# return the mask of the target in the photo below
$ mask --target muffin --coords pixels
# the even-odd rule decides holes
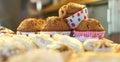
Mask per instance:
[[[78,25],[79,26],[74,29],[77,31],[104,31],[104,28],[103,27],[97,19],[89,18],[88,19],[81,21],[82,22]]]
[[[45,25],[45,20],[41,19],[33,18],[26,18],[28,19],[24,19],[20,24],[17,29],[17,34],[20,35],[26,35],[27,36],[32,33],[33,34],[39,33],[44,27]]]
[[[53,17],[49,17],[45,20],[47,20],[46,25],[44,29],[44,31],[70,31],[70,29],[66,22],[65,23],[64,19],[61,18],[56,16],[51,16]]]
[[[81,5],[76,3],[74,3],[71,2],[67,4],[62,6],[59,10],[59,17],[64,18],[66,18],[70,16],[83,9],[87,7],[85,5]]]
[[[46,22],[46,26],[44,28],[41,33],[53,35],[54,34],[61,34],[70,35],[70,29],[68,25],[64,20],[64,19],[61,18],[56,16],[51,16],[53,17],[49,17],[45,20],[48,20]]]
[[[83,5],[75,3],[69,3],[66,5],[62,6],[59,10],[59,17],[65,19],[65,20],[68,24],[70,28],[70,29],[74,29],[75,28],[79,25],[82,20],[83,22],[83,20],[88,18],[88,11],[85,5]]]
[[[85,41],[87,39],[93,38],[100,39],[104,38],[105,30],[104,29],[98,20],[91,18],[81,21],[79,25],[77,25],[79,26],[75,28],[72,33],[73,33],[73,37],[74,37],[80,40],[81,41]]]

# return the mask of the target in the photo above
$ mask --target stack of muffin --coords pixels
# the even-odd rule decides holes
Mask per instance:
[[[82,5],[74,3],[68,3],[67,5],[63,5],[59,10],[59,16],[52,16],[47,18],[46,20],[33,18],[28,18],[22,21],[21,23],[17,29],[17,34],[22,35],[30,36],[28,35],[33,34],[49,34],[51,38],[54,34],[59,34],[68,35],[76,38],[80,40],[81,41],[85,41],[86,39],[93,38],[102,39],[104,37],[104,33],[105,33],[104,29],[101,24],[100,24],[98,20],[92,18],[88,18],[88,11],[85,5]]]

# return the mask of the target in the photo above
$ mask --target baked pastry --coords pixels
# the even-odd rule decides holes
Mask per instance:
[[[37,47],[33,40],[32,41],[29,37],[21,35],[14,35],[12,38],[17,42],[21,43],[22,44],[23,44],[26,49],[27,50],[28,50],[32,49],[37,48]]]
[[[68,61],[69,62],[120,62],[120,55],[115,53],[98,53],[90,52],[87,52],[80,54],[73,58]]]
[[[96,43],[100,45],[96,46],[95,51],[98,52],[112,52],[112,47],[113,41],[111,41],[105,38],[104,38],[100,40]]]
[[[84,48],[88,51],[101,52],[111,52],[112,48],[112,46],[113,42],[105,38],[99,40],[97,39],[89,39],[84,42]]]
[[[48,49],[51,49],[59,51],[65,60],[70,59],[71,58],[73,54],[75,54],[74,48],[73,50],[71,47],[70,47],[62,43],[56,42],[58,43],[55,43],[48,45],[47,46]]]
[[[32,18],[28,18],[24,20],[20,23],[20,24],[17,29],[17,31],[26,32],[36,32],[40,31],[44,28],[45,24],[45,20],[41,19]]]
[[[116,53],[120,53],[120,44],[113,43],[112,46],[112,52]]]
[[[40,48],[46,48],[47,46],[48,45],[53,43],[55,42],[57,42],[52,39],[52,37],[51,39],[49,35],[45,34],[34,34],[28,37],[30,38],[30,39],[34,41],[35,44]]]
[[[86,51],[94,51],[95,47],[99,45],[98,43],[97,45],[98,39],[90,39],[86,40],[83,44],[83,45]]]
[[[64,19],[61,18],[56,16],[51,16],[53,17],[48,17],[47,20],[45,28],[44,27],[43,31],[70,31],[70,29],[66,22],[65,23]]]
[[[0,53],[2,53],[3,55],[8,56],[8,57],[12,55],[20,53],[20,52],[24,52],[26,50],[25,47],[21,43],[14,41],[14,39],[10,37],[6,37],[4,38],[2,37],[0,38],[0,51],[2,51],[2,52],[0,52]],[[7,38],[7,39],[6,39]]]
[[[66,4],[68,5],[63,5],[59,10],[59,16],[60,18],[64,18],[68,17],[81,10],[85,8],[87,6],[83,5],[82,5],[75,3],[69,2],[71,3]]]
[[[21,43],[14,41],[14,39],[12,37],[8,36],[1,36],[0,39],[0,57],[2,57],[0,60],[2,61],[0,62],[5,62],[9,57],[20,54],[25,52],[26,50],[24,46],[24,45],[21,44]]]
[[[70,47],[62,43],[59,42],[55,42],[46,46],[48,47],[46,48],[50,49],[59,50],[57,51],[62,52],[72,50]]]
[[[35,49],[37,50],[32,50],[24,54],[22,54],[18,56],[11,57],[8,61],[9,62],[64,62],[64,60],[59,52],[53,50],[41,49]]]
[[[67,45],[75,50],[76,53],[80,53],[85,51],[84,50],[82,43],[78,40],[69,36],[65,35],[62,35],[56,34],[52,37],[57,41],[59,41],[66,45]]]
[[[80,25],[79,23],[78,27],[75,28],[76,31],[104,31],[104,28],[103,27],[98,20],[91,18],[87,18],[89,19],[86,19],[80,22]]]
[[[0,34],[4,33],[5,35],[5,33],[10,34],[15,34],[14,31],[11,30],[5,27],[1,26],[0,27]]]

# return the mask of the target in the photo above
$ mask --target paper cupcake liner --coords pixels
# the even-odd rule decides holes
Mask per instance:
[[[82,9],[84,10],[79,11],[72,15],[66,18],[66,20],[71,29],[75,28],[79,25],[81,21],[88,18],[88,9],[86,8]],[[74,10],[74,9],[73,8],[73,10]]]
[[[17,31],[16,34],[19,35],[23,35],[28,36],[32,34],[40,34],[40,32],[25,32]]]
[[[66,35],[70,36],[71,32],[72,31],[65,31],[61,32],[53,31],[47,32],[49,31],[44,32],[40,31],[42,32],[23,32],[17,31],[17,33],[15,34],[19,35],[23,35],[28,36],[32,34],[46,34],[50,35],[51,38],[54,34],[57,34]]]
[[[73,31],[73,37],[74,37],[83,42],[84,41],[88,39],[95,38],[96,39],[100,39],[104,38],[105,31],[82,31],[84,32],[78,31]]]

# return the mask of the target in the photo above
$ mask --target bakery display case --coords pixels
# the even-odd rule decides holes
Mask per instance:
[[[54,15],[46,17],[38,17],[36,16],[32,17],[30,16],[23,19],[18,25],[16,29],[16,31],[13,31],[7,27],[5,27],[1,25],[0,28],[0,62],[120,62],[120,44],[114,41],[115,40],[110,40],[110,38],[106,37],[106,34],[108,34],[108,32],[99,18],[91,17],[91,15],[93,15],[94,17],[95,14],[91,14],[92,8],[91,10],[91,6],[94,6],[96,9],[96,5],[101,5],[102,2],[102,4],[106,5],[106,3],[108,0],[100,2],[100,3],[95,3],[93,4],[90,2],[99,2],[99,0],[88,0],[90,1],[84,0],[75,0],[77,1],[69,0],[58,0],[59,3],[55,3],[54,1],[54,4],[49,6],[42,9],[41,4],[40,7],[36,7],[36,9],[34,4],[37,4],[36,6],[40,6],[39,5],[37,5],[42,3],[42,0],[39,0],[39,2],[38,4],[38,0],[29,0],[33,3],[32,10],[34,6],[34,10],[37,11],[41,11],[39,12],[35,12],[34,15],[36,14],[38,15],[42,14],[47,15],[47,13],[49,13],[53,11],[58,11],[57,14],[59,15]],[[98,10],[93,8],[93,10]],[[96,13],[100,14],[97,12],[96,12]],[[92,4],[88,4],[89,3],[90,3]]]

